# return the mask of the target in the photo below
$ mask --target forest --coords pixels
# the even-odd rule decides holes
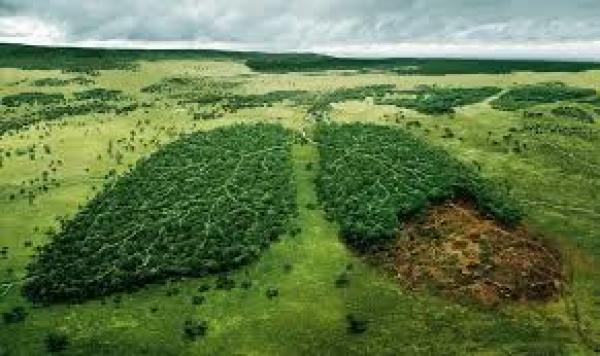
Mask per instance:
[[[291,183],[291,169],[289,160],[290,140],[289,133],[279,126],[265,124],[254,126],[238,126],[183,137],[136,164],[132,170],[113,184],[109,184],[74,217],[65,223],[49,244],[42,247],[34,261],[29,265],[27,281],[23,291],[28,298],[35,302],[79,301],[117,291],[134,290],[146,284],[178,276],[199,276],[228,271],[255,259],[268,244],[284,233],[295,210],[294,192]]]
[[[92,88],[74,92],[72,99],[66,97],[62,94],[50,94],[39,92],[26,92],[2,97],[2,103],[6,108],[0,107],[0,135],[6,132],[23,128],[42,121],[51,121],[70,116],[92,114],[113,113],[119,115],[134,111],[138,108],[139,103],[118,90],[111,90],[103,88]]]
[[[506,188],[502,189],[496,184],[480,177],[474,169],[450,157],[445,151],[430,147],[407,132],[399,129],[369,124],[357,123],[344,125],[336,124],[321,124],[317,130],[320,158],[320,169],[316,182],[319,196],[326,210],[340,225],[340,235],[354,247],[361,250],[376,249],[393,239],[403,219],[424,211],[429,205],[453,199],[471,199],[480,210],[509,225],[517,224],[522,217],[522,210],[510,196]]]
[[[33,80],[31,83],[33,86],[40,87],[59,87],[66,86],[70,84],[83,85],[90,85],[96,83],[91,79],[84,76],[79,76],[72,78],[68,79],[52,78],[45,78]]]
[[[0,44],[0,67],[42,70],[61,70],[68,72],[95,74],[100,70],[131,70],[137,68],[137,61],[184,60],[192,60],[211,59],[244,61],[249,68],[257,72],[265,73],[313,72],[337,70],[368,71],[383,71],[399,75],[489,74],[505,74],[524,71],[539,72],[580,72],[600,68],[600,64],[593,62],[568,62],[533,60],[495,60],[441,59],[395,58],[373,59],[338,58],[330,56],[307,53],[296,54],[222,51],[216,50],[135,50],[113,49],[69,48],[54,47],[50,48],[10,44]]]
[[[65,98],[63,94],[51,94],[36,92],[25,92],[21,93],[12,95],[4,96],[1,101],[2,105],[9,107],[16,107],[24,105],[45,105],[56,104],[64,102]]]
[[[591,99],[597,99],[597,93],[595,89],[570,86],[560,82],[547,82],[543,83],[518,86],[510,89],[491,102],[491,106],[497,110],[512,111],[529,108],[536,105],[572,101],[595,102]]]
[[[451,114],[455,113],[455,108],[478,103],[501,92],[501,88],[493,87],[467,88],[452,88],[432,86],[420,86],[414,90],[398,91],[399,94],[414,96],[412,98],[400,97],[401,98],[389,97],[380,97],[376,99],[376,104],[392,105],[412,109],[424,114],[435,115]]]
[[[371,71],[383,71],[400,75],[434,75],[457,74],[506,74],[519,71],[544,72],[577,72],[599,68],[599,64],[592,62],[556,62],[525,60],[497,60],[439,59],[396,58],[374,59],[337,58],[319,55],[283,55],[270,57],[252,58],[245,62],[253,70],[264,73],[315,72],[336,70]]]

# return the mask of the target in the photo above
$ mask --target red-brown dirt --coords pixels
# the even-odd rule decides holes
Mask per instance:
[[[432,208],[422,216],[407,222],[400,233],[393,249],[386,253],[388,263],[400,281],[411,288],[421,288],[432,287],[442,294],[457,297],[468,297],[487,305],[494,305],[506,300],[521,301],[546,300],[556,297],[559,293],[563,284],[563,275],[560,255],[558,251],[529,232],[523,227],[512,229],[505,228],[495,221],[480,214],[470,202],[450,202]]]

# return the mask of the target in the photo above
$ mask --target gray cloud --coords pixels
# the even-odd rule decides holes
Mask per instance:
[[[0,39],[29,41],[71,43],[118,40],[128,42],[177,41],[196,44],[226,43],[234,47],[247,47],[271,50],[297,50],[343,46],[404,43],[420,44],[433,43],[469,44],[510,43],[547,43],[600,41],[600,1],[594,0],[451,0],[201,0],[78,0],[0,0]]]

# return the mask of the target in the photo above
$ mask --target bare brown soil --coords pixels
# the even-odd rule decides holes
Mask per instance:
[[[458,297],[468,297],[487,305],[494,305],[506,300],[521,301],[548,300],[558,296],[564,281],[559,251],[530,233],[523,227],[512,229],[503,227],[495,221],[483,216],[468,202],[450,202],[430,209],[422,216],[406,223],[393,249],[387,253],[387,259],[393,271],[400,280],[411,288],[421,288],[432,287],[443,294]]]

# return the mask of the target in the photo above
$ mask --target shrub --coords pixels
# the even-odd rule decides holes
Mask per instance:
[[[593,123],[594,119],[592,115],[586,111],[578,107],[570,106],[560,106],[552,109],[551,112],[552,114],[558,117],[570,119],[588,123]]]
[[[192,304],[195,305],[200,305],[204,303],[205,299],[205,297],[201,295],[197,295],[192,297]]]
[[[367,330],[368,322],[365,320],[358,318],[356,315],[352,314],[348,314],[346,317],[347,325],[347,329],[349,333],[354,334],[359,334],[363,333]]]
[[[47,334],[45,341],[47,351],[51,353],[55,353],[60,352],[66,350],[69,344],[68,338],[66,334],[58,331],[54,331]]]
[[[17,306],[8,311],[2,313],[3,320],[5,324],[12,324],[21,322],[25,320],[27,315],[27,313],[24,307]]]
[[[123,92],[119,90],[115,90],[102,88],[95,88],[91,89],[82,91],[74,93],[74,97],[78,100],[90,100],[111,101],[118,100],[122,98]]]
[[[266,294],[267,298],[271,299],[276,297],[279,296],[279,292],[278,288],[273,287],[269,287],[266,292]]]
[[[193,320],[189,319],[184,322],[184,329],[183,327],[185,337],[191,340],[195,340],[197,337],[201,337],[205,335],[208,330],[208,322],[201,320]]]
[[[235,288],[236,284],[235,280],[234,280],[228,276],[224,275],[217,277],[215,285],[215,289],[220,290],[230,290],[234,288]]]

